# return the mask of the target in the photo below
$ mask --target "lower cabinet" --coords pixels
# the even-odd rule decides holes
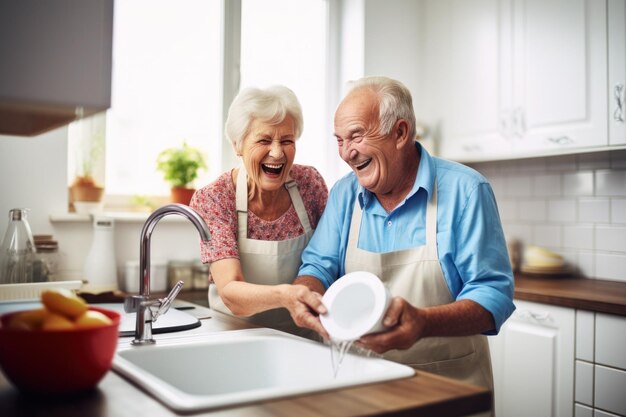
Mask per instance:
[[[575,328],[576,314],[574,309],[523,301],[515,300],[516,310],[503,326],[498,336],[489,338],[494,376],[494,390],[496,417],[572,417],[574,412],[574,364]]]

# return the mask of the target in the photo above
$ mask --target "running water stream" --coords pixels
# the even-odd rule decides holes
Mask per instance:
[[[338,373],[346,353],[349,351],[354,341],[350,340],[349,341],[345,341],[331,340],[330,343],[331,361],[333,369],[334,378],[337,378]]]

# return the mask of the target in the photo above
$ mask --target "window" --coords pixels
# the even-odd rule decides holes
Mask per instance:
[[[332,110],[328,110],[328,0],[241,0],[241,20],[224,29],[224,7],[239,3],[223,3],[230,0],[117,0],[115,8],[113,54],[112,105],[106,116],[105,192],[107,205],[125,195],[121,201],[128,207],[132,196],[169,196],[169,187],[155,167],[158,153],[165,148],[180,145],[183,141],[204,151],[209,159],[209,171],[195,181],[197,187],[207,184],[232,165],[233,158],[224,157],[233,151],[223,137],[223,94],[230,94],[222,85],[222,71],[232,72],[239,68],[240,87],[284,84],[293,90],[300,100],[304,114],[304,132],[297,145],[296,163],[314,165],[326,178],[330,186],[337,161],[328,158],[329,149],[337,159],[332,136]],[[233,41],[225,36],[240,40],[240,55],[223,67],[224,45]],[[70,160],[75,151],[70,148]]]
[[[324,174],[327,161],[325,153],[321,152],[329,140],[329,124],[325,93],[328,89],[326,69],[327,65],[327,2],[323,0],[264,0],[242,0],[241,37],[241,86],[268,86],[274,84],[282,84],[292,89],[298,98],[303,109],[304,131],[296,146],[296,163],[314,166]]]

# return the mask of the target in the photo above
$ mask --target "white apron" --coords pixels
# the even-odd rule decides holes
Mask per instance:
[[[437,250],[437,195],[435,182],[432,198],[428,204],[426,218],[426,245],[419,247],[388,253],[376,253],[358,249],[357,245],[362,213],[359,203],[355,201],[346,256],[346,273],[362,270],[368,271],[380,277],[393,295],[402,297],[416,307],[423,307],[447,304],[454,301],[447,286],[439,261]],[[384,358],[412,366],[418,369],[493,389],[491,365],[487,339],[483,334],[463,337],[430,337],[421,339],[407,350],[392,350],[385,353]]]
[[[293,239],[278,241],[269,241],[248,239],[248,199],[247,178],[246,171],[242,168],[238,171],[236,193],[236,208],[238,219],[238,242],[241,267],[246,282],[266,285],[291,284],[297,275],[300,266],[302,253],[313,233],[303,201],[294,180],[288,179],[285,185],[289,193],[293,205],[304,230],[304,234]],[[309,337],[313,332],[296,326],[286,308],[279,308],[260,313],[249,317],[240,317],[255,324]],[[218,294],[215,283],[211,283],[208,291],[209,306],[213,309],[228,314],[233,315]]]

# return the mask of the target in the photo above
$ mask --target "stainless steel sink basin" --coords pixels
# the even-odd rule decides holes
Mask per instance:
[[[381,359],[347,354],[335,379],[328,346],[269,329],[250,329],[160,340],[156,345],[135,347],[131,346],[121,346],[114,360],[113,369],[150,393],[169,407],[177,411],[185,412],[222,407],[358,385],[413,376],[413,368]]]

